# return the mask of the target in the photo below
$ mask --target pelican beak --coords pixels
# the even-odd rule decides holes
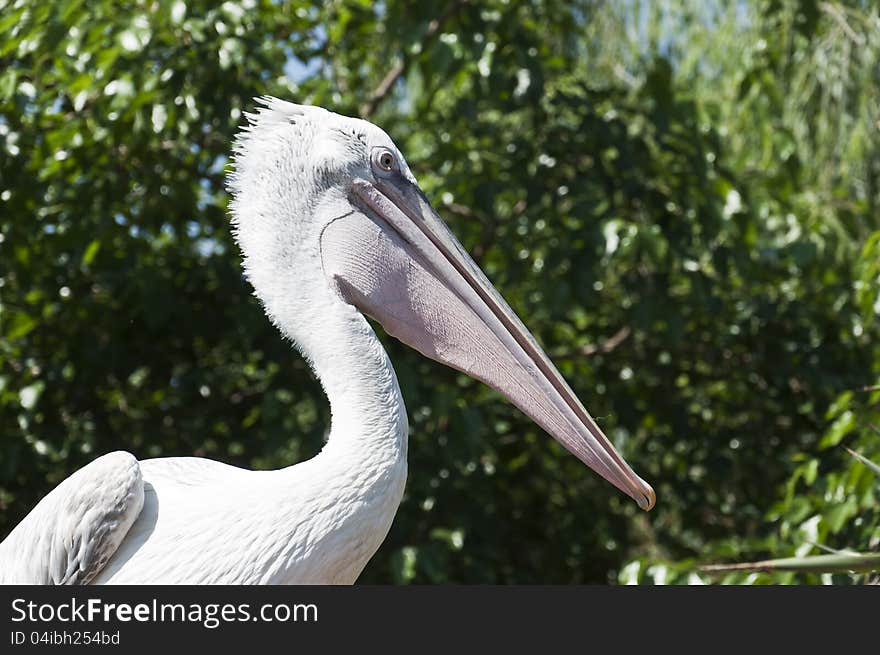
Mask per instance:
[[[354,210],[329,223],[321,235],[321,254],[324,270],[343,299],[374,319],[390,334],[427,356],[478,379],[502,394],[588,466],[637,502],[640,508],[648,511],[655,505],[655,491],[630,468],[585,409],[538,343],[452,234],[416,184],[400,175],[371,182],[359,178],[352,183],[349,195]]]

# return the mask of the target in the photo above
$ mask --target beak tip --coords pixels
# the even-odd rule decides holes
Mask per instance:
[[[643,511],[650,511],[655,506],[656,500],[656,495],[653,489],[650,485],[645,484],[638,497],[635,498],[638,505]]]

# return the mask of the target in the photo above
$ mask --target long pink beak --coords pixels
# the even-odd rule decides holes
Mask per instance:
[[[413,182],[402,178],[371,182],[360,179],[353,181],[350,193],[353,211],[328,224],[321,238],[323,268],[345,300],[378,321],[386,331],[426,356],[468,374],[497,390],[602,477],[633,498],[644,511],[655,505],[655,491],[630,468],[585,409],[538,343],[467,253]]]

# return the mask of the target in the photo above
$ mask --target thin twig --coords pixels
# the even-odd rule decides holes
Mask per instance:
[[[365,118],[369,118],[378,106],[385,98],[394,84],[403,74],[405,69],[404,60],[399,58],[395,62],[393,66],[386,75],[374,91],[367,103],[361,109],[361,115]]]
[[[580,349],[580,353],[586,356],[590,356],[600,352],[603,353],[608,353],[614,350],[630,336],[631,332],[631,328],[625,325],[614,334],[599,345],[593,344],[587,344]]]
[[[454,202],[450,202],[448,203],[444,203],[444,208],[451,213],[468,219],[476,219],[482,222],[489,220],[479,212],[467,206]]]
[[[830,554],[844,555],[849,554],[859,554],[854,551],[847,549],[842,550],[833,548],[816,542],[808,541],[803,542]]]
[[[498,217],[493,214],[488,215],[463,204],[452,202],[445,202],[443,207],[452,214],[471,220],[477,220],[482,226],[482,230],[480,240],[471,253],[477,263],[481,263],[482,258],[494,240],[498,225]],[[514,221],[522,215],[528,207],[525,199],[519,199],[511,209],[510,215],[503,220],[508,221]]]
[[[576,356],[591,356],[601,353],[605,354],[614,350],[630,336],[632,332],[631,328],[627,326],[623,326],[611,336],[599,343],[587,344],[579,348],[572,352],[556,352],[552,354],[555,359],[564,359]]]
[[[847,447],[844,447],[847,452],[853,457],[867,467],[877,475],[880,475],[880,466],[871,460],[857,452]]]

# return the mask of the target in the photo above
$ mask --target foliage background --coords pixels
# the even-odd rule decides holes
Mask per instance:
[[[411,422],[410,482],[391,534],[360,579],[365,582],[858,582],[855,574],[704,574],[699,563],[811,554],[822,548],[879,549],[878,479],[841,449],[843,443],[876,460],[880,454],[880,212],[880,15],[872,0],[697,0],[412,2],[230,0],[224,3],[169,1],[0,0],[0,539],[56,484],[98,454],[121,447],[144,457],[195,454],[257,469],[288,465],[318,452],[330,416],[318,383],[264,318],[240,272],[239,255],[229,236],[223,176],[232,137],[256,95],[270,94],[369,117],[391,133],[442,215],[537,336],[629,462],[658,490],[658,508],[645,515],[486,388],[386,340],[404,391]]]

